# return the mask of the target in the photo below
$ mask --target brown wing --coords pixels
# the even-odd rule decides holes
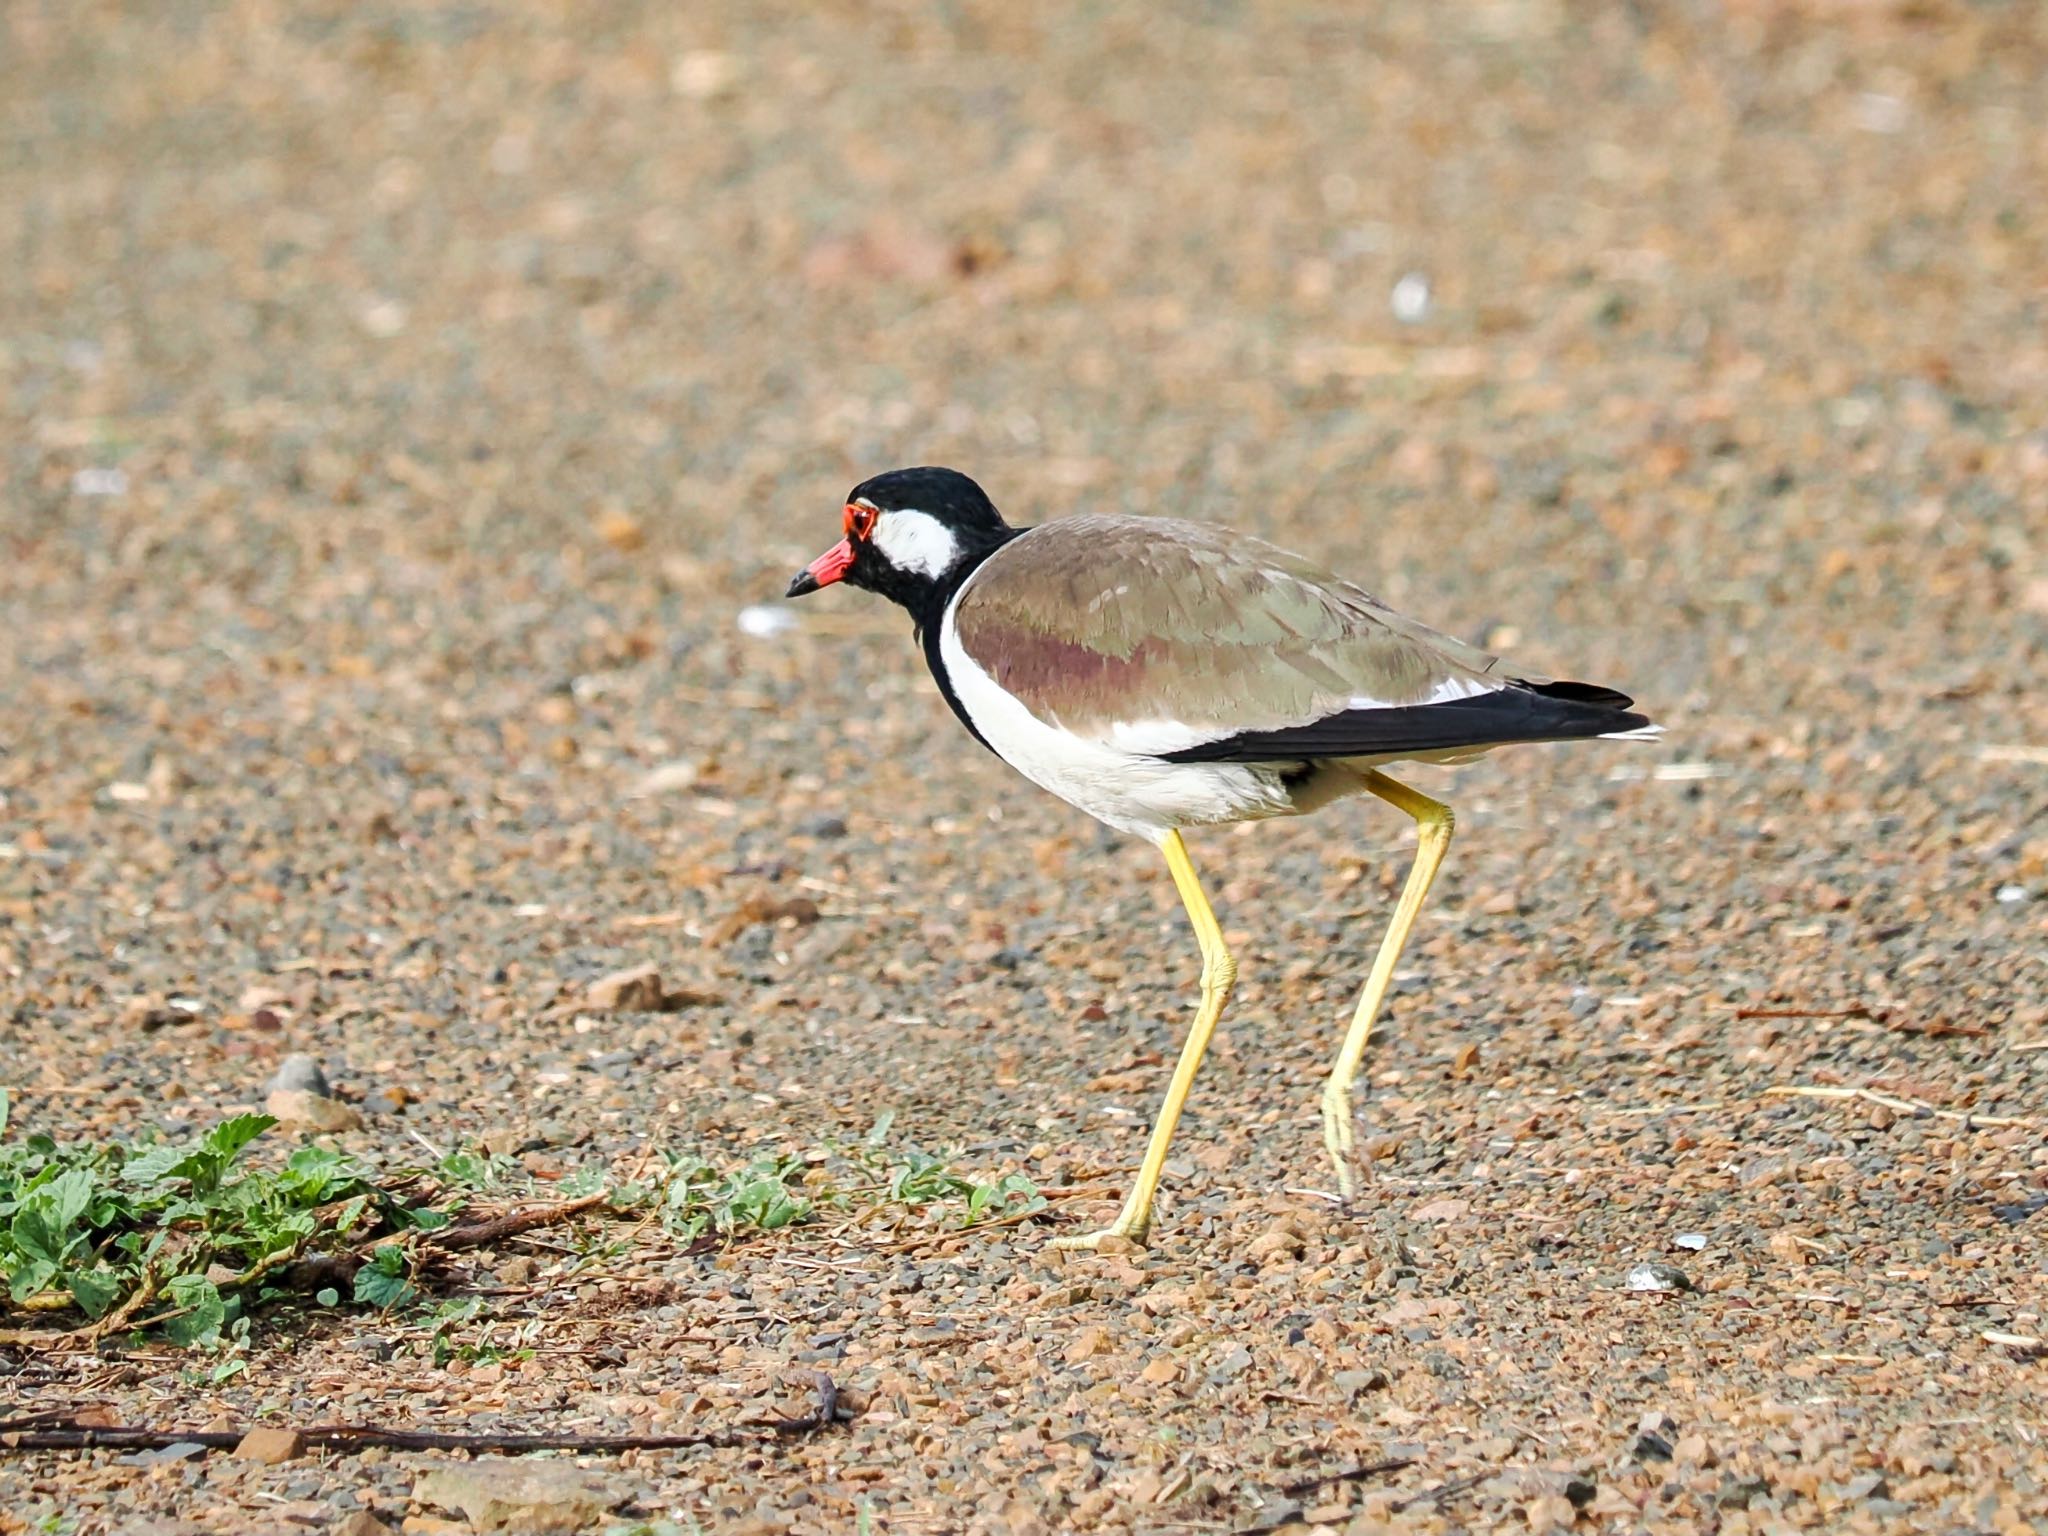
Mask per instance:
[[[1495,657],[1398,615],[1361,589],[1261,540],[1225,528],[1168,519],[1087,515],[1040,526],[1012,541],[977,570],[955,605],[953,619],[963,650],[1039,719],[1085,736],[1108,737],[1115,727],[1175,721],[1201,740],[1281,732],[1363,709],[1395,709],[1506,686]]]

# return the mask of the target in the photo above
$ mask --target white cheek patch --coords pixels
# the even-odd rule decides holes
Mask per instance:
[[[960,546],[953,533],[936,519],[920,511],[903,509],[885,512],[878,517],[870,541],[873,547],[898,569],[928,578],[939,577],[952,568],[960,558]]]

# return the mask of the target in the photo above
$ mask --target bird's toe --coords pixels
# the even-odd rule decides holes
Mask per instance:
[[[1083,1251],[1111,1255],[1132,1254],[1145,1251],[1148,1233],[1143,1229],[1125,1229],[1115,1225],[1091,1233],[1058,1237],[1052,1240],[1052,1249],[1067,1252]]]

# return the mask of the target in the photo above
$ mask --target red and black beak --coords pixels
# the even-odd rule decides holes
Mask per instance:
[[[855,553],[851,539],[843,539],[818,557],[792,579],[786,593],[786,598],[796,598],[842,580],[853,562]]]
[[[879,513],[871,504],[849,502],[843,509],[843,539],[812,562],[792,579],[786,593],[786,598],[795,598],[843,580],[856,558],[855,539],[866,540],[872,533]]]

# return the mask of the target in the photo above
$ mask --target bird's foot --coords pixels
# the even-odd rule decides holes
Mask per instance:
[[[1333,1080],[1325,1086],[1321,1104],[1325,1145],[1333,1162],[1341,1198],[1347,1203],[1357,1196],[1359,1185],[1355,1147],[1355,1134],[1348,1085]]]
[[[1111,1226],[1091,1233],[1054,1238],[1052,1248],[1062,1251],[1086,1251],[1107,1254],[1128,1254],[1142,1251],[1146,1248],[1152,1223],[1151,1201],[1128,1200]]]
[[[1085,1251],[1111,1255],[1130,1254],[1144,1251],[1147,1246],[1147,1229],[1143,1227],[1126,1228],[1119,1222],[1106,1228],[1088,1234],[1056,1237],[1050,1246],[1059,1251]]]

